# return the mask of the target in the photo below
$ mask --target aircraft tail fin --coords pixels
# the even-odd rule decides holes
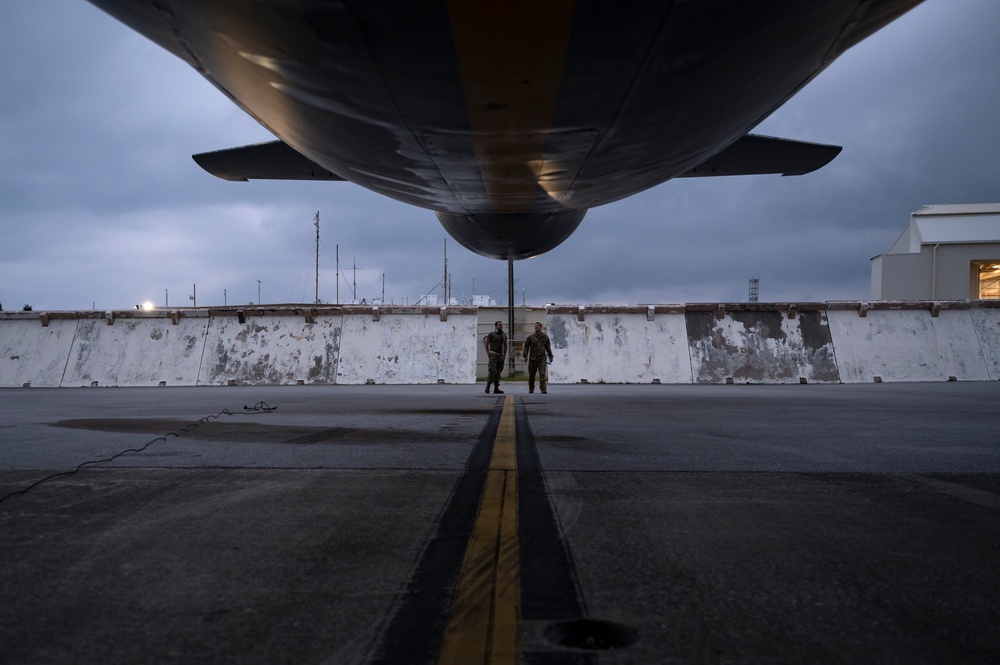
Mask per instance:
[[[812,172],[826,165],[841,152],[842,147],[758,135],[747,134],[705,162],[676,177],[703,177],[764,174],[801,175]]]
[[[195,162],[211,174],[223,179],[233,181],[247,181],[252,179],[303,180],[343,181],[343,178],[316,164],[280,140],[193,155]]]

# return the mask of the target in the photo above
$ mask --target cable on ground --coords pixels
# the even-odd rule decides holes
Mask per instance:
[[[224,409],[216,414],[203,417],[187,426],[151,440],[141,447],[127,449],[106,458],[86,461],[80,464],[72,470],[56,473],[34,482],[26,488],[12,492],[0,497],[0,503],[15,496],[25,494],[34,488],[53,479],[64,476],[72,476],[87,466],[109,463],[120,457],[129,453],[139,453],[144,451],[153,444],[160,441],[166,442],[168,437],[178,437],[189,432],[188,428],[195,428],[208,421],[217,419],[221,416],[252,415],[256,413],[266,413],[276,411],[277,407],[272,407],[263,401],[259,401],[252,407],[242,406],[247,413],[234,412]]]

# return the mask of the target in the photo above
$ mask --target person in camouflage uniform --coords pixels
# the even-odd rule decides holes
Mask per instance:
[[[547,391],[547,376],[546,355],[549,362],[553,360],[549,337],[543,332],[541,323],[535,322],[534,327],[534,333],[526,338],[523,349],[522,358],[528,361],[529,394],[534,392],[535,376],[537,370],[538,373],[541,391],[544,395]]]
[[[484,338],[484,346],[487,352],[489,372],[485,392],[489,394],[491,383],[494,387],[494,393],[503,395],[503,391],[499,389],[499,382],[502,374],[508,342],[508,338],[503,331],[503,322],[498,320],[495,324],[495,330],[487,334]]]

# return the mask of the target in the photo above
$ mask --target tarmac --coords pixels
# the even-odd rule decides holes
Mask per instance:
[[[0,389],[0,663],[514,663],[558,665],[640,663],[998,663],[1000,655],[1000,381],[829,385],[550,385],[548,394],[528,394],[525,383],[504,383],[505,395],[485,394],[478,385]]]

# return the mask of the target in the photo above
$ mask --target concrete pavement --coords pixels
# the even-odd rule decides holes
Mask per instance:
[[[337,663],[440,662],[443,641],[456,622],[455,598],[481,583],[495,588],[488,613],[514,601],[517,638],[513,650],[491,652],[495,662],[553,663],[826,662],[997,662],[1000,656],[1000,415],[1000,382],[928,384],[733,386],[552,386],[549,395],[527,395],[524,384],[508,384],[506,396],[484,395],[478,386],[368,386],[0,390],[0,498],[0,642],[0,663],[142,662]],[[516,554],[516,567],[501,556],[470,583],[461,573],[489,507],[507,417],[516,458],[503,465],[506,491],[515,491],[516,528],[497,542]],[[54,478],[11,497],[38,480],[129,450],[140,450]],[[462,662],[484,662],[482,651],[469,647]],[[503,579],[517,585],[516,601],[505,600]]]

